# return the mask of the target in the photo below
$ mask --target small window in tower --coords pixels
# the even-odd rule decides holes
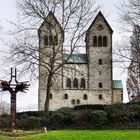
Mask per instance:
[[[78,79],[76,77],[73,82],[73,86],[74,88],[78,89]]]
[[[98,61],[99,65],[102,65],[102,59],[99,59]]]
[[[87,100],[88,96],[87,98],[87,94],[84,94],[83,96],[83,100]]]
[[[68,94],[64,94],[63,99],[67,99],[66,100],[68,99]]]
[[[66,82],[66,86],[67,88],[71,88],[71,79],[69,77]]]
[[[50,93],[50,99],[54,98],[53,97],[52,93]]]
[[[51,36],[49,36],[49,45],[53,45],[53,37]]]
[[[49,41],[47,34],[44,38],[44,42],[45,46],[48,46],[48,41],[49,43],[48,39]]]
[[[54,45],[58,45],[58,37],[56,36],[54,36]]]
[[[79,105],[80,104],[80,100],[78,98],[77,100],[77,104]]]
[[[102,83],[99,83],[99,88],[102,88],[103,87]]]
[[[73,98],[71,101],[72,106],[73,105],[75,104],[75,100]]]
[[[100,100],[103,99],[102,94],[99,94],[99,98]]]
[[[100,35],[98,38],[98,46],[101,47],[102,47],[102,37]]]
[[[99,75],[101,75],[101,71],[99,71]]]
[[[97,46],[97,37],[95,35],[93,38],[93,46]]]
[[[81,80],[80,88],[86,89],[85,88],[85,79],[83,77]]]
[[[121,94],[121,99],[123,102],[123,94]]]
[[[103,38],[103,46],[106,47],[107,47],[107,37],[105,35]]]

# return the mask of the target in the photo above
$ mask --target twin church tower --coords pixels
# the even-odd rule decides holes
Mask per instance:
[[[56,54],[55,59],[57,62],[55,63],[56,67],[63,62],[66,62],[54,77],[51,87],[50,100],[50,110],[54,110],[58,109],[62,107],[73,107],[76,105],[101,104],[109,104],[121,102],[123,101],[123,88],[121,80],[113,80],[112,77],[113,72],[112,63],[112,37],[113,31],[105,18],[101,12],[99,12],[91,24],[87,31],[85,40],[86,44],[86,54],[72,54],[69,56],[63,53],[64,32],[61,26],[56,18],[51,11],[46,18],[47,23],[43,22],[38,31],[39,37],[39,50],[40,54],[39,71],[39,81],[38,100],[38,104],[39,110],[44,110],[44,104],[45,104],[47,85],[46,87],[48,73],[46,72],[52,68],[47,66],[50,62],[54,60],[52,55]],[[54,24],[56,28],[50,28],[51,25]],[[55,50],[50,47],[55,46]],[[55,42],[52,44],[52,40]],[[51,29],[51,36],[50,34],[50,30]],[[55,53],[51,51],[57,52]]]

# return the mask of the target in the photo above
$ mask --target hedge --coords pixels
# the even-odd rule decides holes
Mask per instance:
[[[92,110],[104,110],[104,108],[108,105],[103,105],[95,104],[93,105],[79,105],[74,107],[74,110],[85,110],[83,109]]]
[[[74,107],[74,109],[70,108],[62,108],[55,111],[49,112],[49,114],[44,111],[31,111],[19,113],[17,113],[17,128],[24,129],[40,129],[45,126],[49,129],[100,129],[121,129],[125,128],[130,129],[139,129],[140,127],[140,103],[130,103],[128,104],[123,104],[103,105],[83,105]],[[0,129],[9,128],[10,126],[10,116],[8,115],[3,115],[1,116],[0,117]]]

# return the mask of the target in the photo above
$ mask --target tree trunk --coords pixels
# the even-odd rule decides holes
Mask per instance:
[[[53,74],[50,72],[47,78],[47,84],[46,97],[44,109],[46,112],[49,112],[49,106],[50,96],[50,92],[52,80]]]

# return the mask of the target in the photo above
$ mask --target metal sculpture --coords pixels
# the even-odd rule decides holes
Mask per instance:
[[[17,129],[16,128],[16,96],[17,92],[25,92],[27,89],[28,91],[28,89],[30,85],[29,86],[28,81],[20,82],[17,81],[17,72],[16,67],[13,72],[13,68],[11,68],[11,77],[10,81],[8,81],[0,80],[0,87],[2,90],[3,91],[9,91],[11,95],[11,119],[10,124],[11,130]]]

